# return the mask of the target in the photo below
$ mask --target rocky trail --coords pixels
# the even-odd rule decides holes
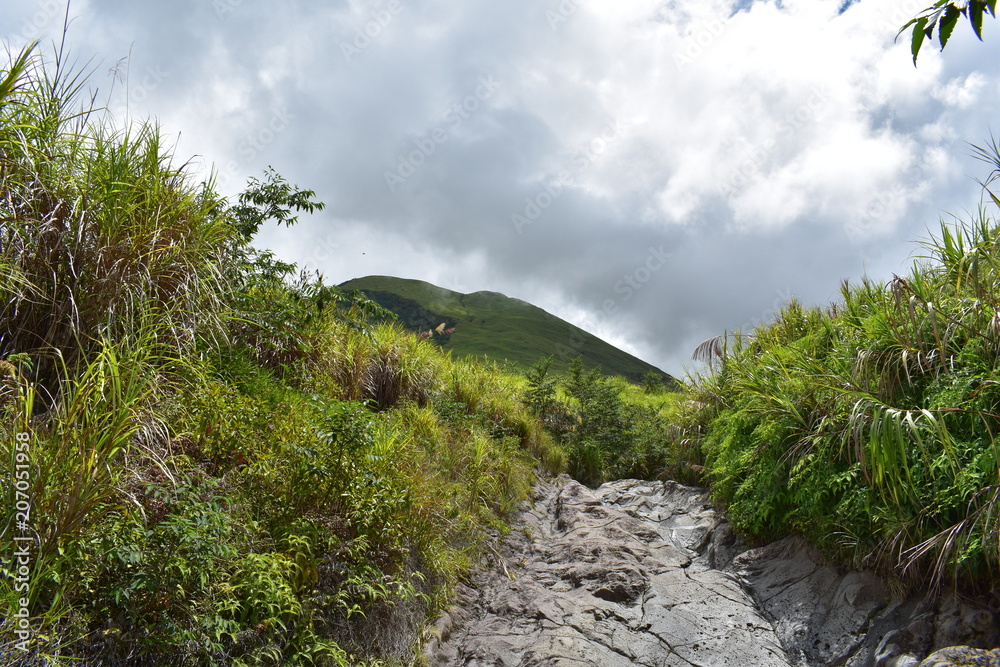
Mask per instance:
[[[491,568],[482,568],[459,594],[459,602],[439,619],[424,651],[428,664],[486,667],[623,667],[636,665],[654,667],[866,665],[897,667],[964,665],[1000,665],[1000,650],[984,650],[1000,645],[998,616],[988,603],[952,597],[897,599],[874,574],[842,571],[825,565],[819,553],[799,538],[788,538],[761,548],[749,549],[735,536],[704,490],[667,482],[617,481],[592,490],[566,478],[540,484],[512,532],[504,539]]]

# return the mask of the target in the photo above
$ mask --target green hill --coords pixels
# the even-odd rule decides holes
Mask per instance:
[[[563,371],[571,359],[581,355],[586,367],[600,367],[606,374],[619,375],[638,383],[650,371],[660,374],[667,383],[676,382],[669,374],[613,346],[585,331],[529,303],[487,290],[464,295],[423,281],[383,276],[369,276],[342,283],[341,289],[362,291],[370,298],[397,315],[404,326],[414,331],[429,332],[446,349],[458,356],[484,356],[500,362],[506,361],[520,368],[528,368],[541,358],[553,355],[553,371]]]

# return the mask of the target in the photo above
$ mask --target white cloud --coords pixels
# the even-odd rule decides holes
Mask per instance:
[[[986,83],[985,77],[980,72],[973,72],[966,76],[949,81],[943,88],[936,88],[931,92],[934,98],[949,106],[964,110],[977,103]]]

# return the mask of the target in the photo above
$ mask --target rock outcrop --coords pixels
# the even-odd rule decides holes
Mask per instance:
[[[425,657],[430,665],[509,667],[591,665],[598,667],[882,665],[896,667],[961,664],[1000,665],[1000,651],[951,648],[929,655],[934,650],[959,644],[990,648],[1000,642],[996,616],[988,607],[963,601],[894,600],[884,583],[870,573],[847,572],[825,565],[819,553],[801,539],[788,538],[762,548],[746,549],[708,499],[707,491],[671,483],[622,480],[591,490],[566,478],[537,487],[533,501],[495,555],[495,567],[479,570],[471,585],[459,590],[458,603],[439,619],[426,643]]]

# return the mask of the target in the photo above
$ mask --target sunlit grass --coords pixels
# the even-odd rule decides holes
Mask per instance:
[[[19,351],[37,355],[33,376],[51,391],[61,363],[71,368],[96,349],[102,336],[115,338],[140,326],[152,316],[165,326],[156,328],[157,345],[192,348],[198,338],[221,335],[221,252],[233,232],[217,213],[221,200],[207,189],[190,183],[183,169],[174,166],[157,127],[149,122],[116,130],[106,123],[88,124],[95,119],[81,96],[81,73],[55,69],[55,74],[31,51],[19,56],[5,75],[17,77],[0,106],[0,207],[4,240],[0,247],[0,276],[6,277],[0,323],[0,356]]]

